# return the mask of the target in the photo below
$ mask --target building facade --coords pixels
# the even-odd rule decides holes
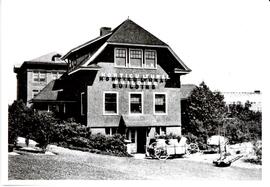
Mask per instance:
[[[225,101],[227,105],[234,104],[238,104],[245,105],[246,102],[249,102],[251,105],[250,109],[254,111],[262,111],[262,95],[260,91],[258,90],[257,90],[253,92],[222,92],[222,93],[224,96],[224,101]]]
[[[151,137],[162,132],[181,135],[181,83],[180,78],[191,71],[182,61],[168,45],[132,21],[128,19],[113,30],[107,27],[100,28],[100,36],[69,51],[69,52],[61,58],[66,61],[68,65],[67,73],[61,77],[61,79],[52,81],[43,89],[41,93],[32,99],[34,106],[40,109],[50,103],[64,106],[63,110],[67,113],[71,114],[83,123],[90,127],[93,133],[100,133],[110,135],[116,133],[125,134],[127,139],[131,141],[132,152],[145,152],[145,146]]]
[[[66,72],[67,68],[67,64],[60,59],[61,55],[55,52],[50,53],[32,60],[26,61],[20,66],[14,67],[14,71],[17,75],[17,100],[21,100],[29,106],[31,99],[38,95],[41,90],[51,81],[59,78]]]

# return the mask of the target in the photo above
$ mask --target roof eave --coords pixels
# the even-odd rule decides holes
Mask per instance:
[[[62,60],[65,60],[68,56],[76,51],[78,51],[78,50],[91,44],[104,38],[112,34],[112,32],[109,33],[95,39],[92,41],[87,42],[81,45],[70,50],[68,53],[61,57]]]

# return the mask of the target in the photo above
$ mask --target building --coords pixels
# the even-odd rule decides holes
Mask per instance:
[[[224,95],[224,101],[225,101],[227,105],[234,104],[239,104],[243,105],[248,101],[249,101],[251,105],[250,109],[254,111],[262,111],[262,103],[261,105],[262,97],[261,92],[258,90],[257,90],[253,92],[222,92],[222,95]]]
[[[60,59],[61,55],[55,52],[50,53],[32,60],[26,61],[20,66],[14,67],[14,71],[17,75],[17,100],[21,100],[29,106],[30,104],[30,100],[36,96],[37,96],[40,91],[50,82],[55,79],[59,78],[66,72],[67,68],[67,64]]]
[[[181,135],[181,108],[180,99],[181,83],[180,78],[191,71],[168,45],[132,21],[128,19],[112,30],[108,27],[102,27],[100,30],[100,36],[71,50],[61,58],[68,63],[68,68],[67,73],[57,80],[52,81],[35,97],[31,101],[36,109],[43,110],[52,105],[64,113],[68,113],[85,124],[90,127],[93,133],[100,133],[111,135],[117,132],[125,135],[131,142],[132,152],[145,152],[145,145],[154,134],[163,132]]]

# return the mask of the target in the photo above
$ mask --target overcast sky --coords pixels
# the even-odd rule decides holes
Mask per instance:
[[[189,75],[183,76],[182,83],[198,84],[203,80],[212,90],[227,91],[245,91],[264,90],[265,83],[266,64],[270,62],[269,47],[270,41],[269,37],[270,29],[269,24],[270,12],[269,8],[270,4],[268,0],[211,1],[207,0],[192,1],[168,0],[164,1],[158,0],[136,0],[132,1],[124,0],[73,0],[2,0],[1,9],[1,90],[9,90],[1,93],[8,103],[12,103],[16,98],[16,77],[12,66],[54,51],[64,54],[71,49],[98,36],[100,27],[105,26],[114,28],[128,18],[132,20],[156,36],[169,45],[192,71]]]

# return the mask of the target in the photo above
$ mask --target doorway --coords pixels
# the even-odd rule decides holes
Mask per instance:
[[[137,128],[137,153],[145,153],[146,138],[147,128]]]

